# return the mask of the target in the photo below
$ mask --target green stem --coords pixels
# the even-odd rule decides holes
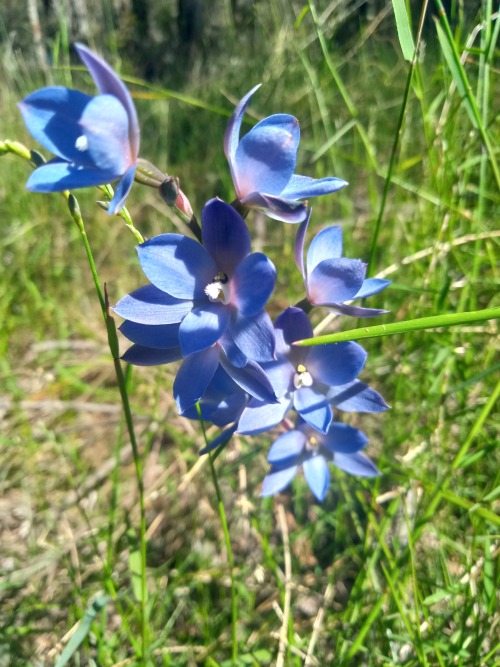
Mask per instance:
[[[136,474],[139,500],[140,522],[141,574],[141,663],[145,665],[148,642],[147,619],[147,589],[146,566],[146,521],[143,476],[143,468],[136,437],[127,389],[127,382],[120,361],[118,340],[114,320],[109,314],[108,310],[107,293],[102,291],[92,251],[86,233],[82,216],[76,198],[70,193],[67,198],[71,215],[79,230],[85,249],[108,334],[108,343],[113,359],[123,410],[131,444]]]
[[[455,313],[419,318],[405,321],[359,328],[347,331],[324,335],[295,342],[294,345],[309,346],[373,338],[421,330],[426,330],[478,322],[500,318],[500,306],[487,309],[462,313]]]
[[[217,498],[218,510],[224,537],[225,544],[230,572],[231,590],[231,608],[232,630],[232,661],[235,665],[238,657],[237,623],[238,621],[238,615],[236,585],[234,573],[234,561],[228,525],[222,496],[211,452],[208,452],[208,456],[211,474]],[[199,404],[198,402],[196,405],[199,420],[206,446],[209,446]]]
[[[421,38],[428,2],[428,0],[425,0],[422,6],[415,47],[414,54],[409,67],[402,103],[399,115],[388,167],[387,175],[385,180],[381,203],[375,224],[367,269],[367,276],[369,275],[374,264],[381,224],[385,209],[390,186],[392,182],[392,177],[396,161],[398,147],[410,94],[413,74],[416,66]]]

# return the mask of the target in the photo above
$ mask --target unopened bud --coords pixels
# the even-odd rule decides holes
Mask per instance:
[[[160,188],[166,177],[165,174],[149,161],[142,158],[139,158],[137,162],[136,172],[134,177],[137,182],[156,188]]]
[[[190,203],[187,197],[182,190],[179,189],[177,198],[174,203],[174,205],[178,210],[180,212],[188,218],[191,219],[193,216],[193,211]]]
[[[99,200],[95,203],[97,203],[97,205],[105,211],[108,211],[109,207],[109,202],[103,201],[99,201]]]
[[[31,150],[30,153],[30,157],[31,161],[35,164],[36,167],[39,167],[47,163],[45,159],[39,152],[35,150]]]
[[[161,184],[159,190],[162,197],[167,204],[167,205],[171,206],[175,205],[177,199],[179,194],[179,179],[176,177],[166,177]]]

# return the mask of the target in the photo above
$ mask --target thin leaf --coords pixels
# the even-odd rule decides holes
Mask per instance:
[[[405,60],[410,61],[413,59],[415,48],[408,14],[405,3],[405,0],[392,0],[392,3],[395,16],[398,36],[401,47]]]

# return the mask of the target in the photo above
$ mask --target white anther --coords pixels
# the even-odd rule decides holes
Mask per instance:
[[[82,135],[77,138],[77,139],[75,143],[75,148],[79,151],[83,152],[88,150],[88,140],[86,136]]]

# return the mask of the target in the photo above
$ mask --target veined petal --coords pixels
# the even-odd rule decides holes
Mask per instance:
[[[257,84],[243,97],[237,105],[230,119],[225,133],[224,142],[224,152],[229,162],[234,182],[233,164],[239,141],[239,137],[242,120],[247,106],[252,96],[261,85],[262,84]]]
[[[369,278],[364,280],[362,285],[360,289],[353,298],[357,299],[367,297],[378,293],[384,289],[391,284],[391,280],[380,279],[374,278]]]
[[[336,259],[341,258],[343,245],[342,238],[342,228],[338,226],[332,226],[320,231],[312,240],[308,249],[306,265],[308,274],[310,274],[319,263],[325,260]]]
[[[322,502],[326,495],[330,481],[330,474],[327,462],[321,455],[317,454],[312,456],[304,461],[302,465],[304,474],[309,487],[318,500]]]
[[[282,469],[278,468],[272,468],[270,473],[264,478],[261,492],[261,496],[265,497],[273,495],[281,491],[288,486],[297,472],[299,466],[295,465],[290,466]]]
[[[300,431],[294,429],[283,434],[272,444],[267,457],[268,462],[272,464],[280,464],[291,459],[297,459],[305,448],[306,442],[306,436]]]
[[[231,335],[226,331],[219,341],[219,344],[222,348],[230,364],[239,368],[245,366],[248,361],[247,357],[236,344]]]
[[[325,396],[318,393],[311,387],[302,387],[295,391],[293,397],[294,407],[303,419],[312,427],[322,433],[326,433],[332,421],[333,416],[331,408]]]
[[[180,348],[161,349],[157,349],[146,347],[139,345],[133,345],[121,356],[122,360],[133,365],[144,366],[153,366],[165,364],[177,361],[182,358]]]
[[[261,210],[271,218],[293,224],[302,222],[307,217],[307,206],[301,202],[285,199],[281,197],[257,192],[252,192],[243,198],[240,202],[245,206]]]
[[[186,300],[178,300],[162,291],[153,285],[147,285],[139,288],[121,299],[112,310],[125,319],[142,324],[149,325],[158,325],[178,323],[192,310],[193,305],[192,301]]]
[[[304,279],[306,278],[304,263],[304,243],[309,221],[312,213],[312,209],[309,209],[308,213],[306,217],[303,222],[301,222],[298,230],[296,236],[294,244],[294,256],[295,262]]]
[[[57,158],[39,167],[32,172],[26,184],[26,188],[31,191],[38,192],[56,192],[105,184],[115,179],[117,175],[113,172],[104,171],[95,167],[85,167],[73,164]]]
[[[221,364],[230,377],[246,392],[255,398],[262,401],[273,403],[277,401],[273,388],[263,369],[255,362],[249,360],[246,365],[240,368],[231,364],[225,355],[221,355]]]
[[[179,338],[183,356],[187,356],[208,348],[218,341],[228,326],[231,313],[230,309],[226,306],[220,303],[209,303],[198,308],[193,309],[182,321],[179,330]]]
[[[212,379],[219,364],[220,350],[215,346],[202,351],[192,354],[184,360],[180,367],[174,382],[173,390],[178,409],[181,415],[186,410],[200,400]]]
[[[201,299],[209,301],[204,292],[205,287],[212,282],[214,277],[217,273],[217,268],[213,260],[201,244],[183,235],[169,233],[154,237],[139,245],[137,249],[141,266],[148,279],[158,288],[176,298],[183,299]]]
[[[115,187],[115,192],[107,211],[111,215],[117,213],[119,213],[125,204],[125,202],[133,183],[136,169],[136,165],[134,164],[126,171]]]
[[[231,301],[244,316],[251,317],[263,309],[274,289],[276,277],[276,270],[271,260],[262,253],[251,253],[237,267],[231,280]]]
[[[376,466],[367,456],[360,452],[348,455],[339,453],[334,454],[333,464],[340,469],[352,475],[363,477],[373,477],[380,476],[381,474]]]
[[[349,184],[341,179],[334,177],[328,177],[320,179],[314,179],[309,177],[298,175],[293,175],[288,184],[281,193],[282,197],[293,200],[300,199],[307,199],[311,197],[318,196],[335,192],[345,187]]]
[[[333,312],[339,313],[345,315],[360,318],[371,318],[388,313],[389,311],[381,309],[365,308],[362,307],[336,303],[328,304],[328,308]],[[357,298],[356,296],[351,298]]]
[[[155,325],[150,325],[140,324],[126,320],[119,328],[122,334],[132,342],[145,347],[159,349],[179,348],[179,324]]]
[[[219,272],[223,272],[230,277],[239,263],[249,254],[251,241],[249,231],[245,222],[241,216],[232,206],[215,197],[205,205],[201,213],[202,229],[202,239],[203,245],[214,261]]]
[[[93,98],[78,91],[59,86],[43,88],[32,93],[23,100],[18,105],[24,121],[29,132],[38,142],[53,154],[70,162],[77,162],[83,166],[94,167],[91,156],[87,153],[82,153],[77,147],[77,140],[82,135],[82,131],[78,123],[86,107]]]
[[[88,152],[94,164],[103,170],[114,171],[115,178],[123,174],[134,162],[130,149],[128,128],[129,122],[125,108],[116,97],[109,95],[99,95],[92,98],[83,111],[79,124],[81,128],[83,137],[86,141],[85,146],[80,150],[81,154]]]
[[[357,380],[347,385],[333,388],[328,392],[328,397],[334,406],[343,411],[352,412],[378,413],[390,408],[389,407],[382,396],[376,391],[362,382]]]
[[[343,385],[354,380],[361,371],[365,363],[367,357],[367,353],[359,344],[352,342],[342,342],[312,347],[307,356],[305,363],[307,369],[315,381],[330,386],[334,386]]]
[[[89,71],[100,93],[112,95],[119,99],[126,111],[129,118],[129,135],[133,159],[136,160],[139,149],[139,125],[135,107],[129,92],[125,85],[109,65],[86,46],[80,43],[76,43],[75,48],[79,56]]]
[[[281,397],[278,403],[271,403],[264,401],[252,400],[248,406],[244,409],[239,421],[237,432],[244,435],[254,435],[265,431],[280,423],[291,405],[291,400],[287,397]]]
[[[239,349],[249,358],[258,362],[264,362],[272,360],[274,356],[275,342],[274,329],[268,314],[264,311],[263,311],[252,317],[246,317],[238,313],[234,314],[232,320],[229,325],[229,331]]]
[[[349,454],[350,455],[360,450],[366,446],[368,439],[363,432],[346,424],[339,422],[333,422],[327,434],[322,439],[323,446],[333,453]]]
[[[300,132],[298,122],[294,117],[284,114],[277,114],[269,117],[258,123],[240,140],[235,153],[233,166],[236,177],[235,188],[240,199],[253,192],[259,192],[278,196],[291,179],[295,169],[297,149],[300,137]]]
[[[308,299],[312,304],[319,305],[338,304],[353,298],[360,288],[366,273],[366,266],[362,261],[345,258],[324,260],[315,266],[311,272],[308,271],[307,289]]]

